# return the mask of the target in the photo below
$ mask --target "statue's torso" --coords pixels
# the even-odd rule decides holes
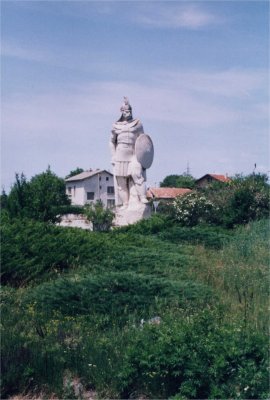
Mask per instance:
[[[116,122],[113,126],[113,136],[112,140],[116,147],[115,150],[115,161],[124,162],[129,162],[134,154],[134,150],[135,144],[137,138],[140,134],[144,133],[142,123],[136,119],[131,121],[121,121]]]

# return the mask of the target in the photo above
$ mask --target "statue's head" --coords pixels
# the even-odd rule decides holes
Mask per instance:
[[[120,119],[118,120],[121,121],[127,121],[132,119],[132,108],[127,97],[124,97],[124,102],[121,107],[120,110],[122,114]]]

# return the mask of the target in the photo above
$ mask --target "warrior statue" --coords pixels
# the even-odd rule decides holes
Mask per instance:
[[[132,115],[132,108],[127,98],[124,96],[124,102],[120,109],[121,113],[120,119],[113,124],[110,145],[112,157],[112,162],[114,170],[116,205],[125,208],[131,205],[141,205],[147,203],[145,182],[146,180],[146,169],[151,165],[153,158],[153,145],[149,136],[144,134],[142,123],[138,119],[134,119]]]

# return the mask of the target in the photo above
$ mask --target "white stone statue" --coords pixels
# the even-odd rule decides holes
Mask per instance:
[[[112,128],[110,144],[115,181],[115,192],[116,204],[123,211],[124,209],[133,210],[141,210],[145,211],[148,202],[146,196],[146,169],[152,165],[154,151],[152,142],[149,136],[144,133],[142,124],[138,119],[134,119],[132,115],[132,109],[127,98],[124,96],[124,104],[120,107],[121,115],[119,120],[114,123]]]

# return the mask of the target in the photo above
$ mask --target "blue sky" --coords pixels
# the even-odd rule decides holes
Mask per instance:
[[[155,146],[155,160],[148,174],[148,185],[155,186],[169,174],[183,174],[189,165],[191,174],[198,178],[207,173],[217,173],[233,175],[237,173],[250,174],[256,162],[258,173],[270,171],[269,159],[269,1],[261,1],[108,1],[1,1],[2,34],[1,38],[2,66],[1,75],[2,141],[1,164],[2,186],[8,192],[16,173],[24,172],[28,179],[50,166],[56,174],[63,177],[77,167],[111,169],[108,143],[112,123],[119,118],[123,96],[127,96],[133,108],[133,115],[142,121],[145,132],[151,136]]]

